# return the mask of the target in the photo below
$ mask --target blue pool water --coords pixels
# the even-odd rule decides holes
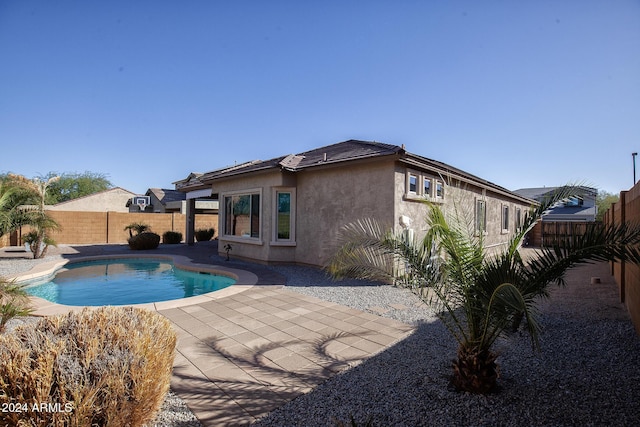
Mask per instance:
[[[236,280],[223,276],[205,274],[178,269],[169,261],[153,259],[113,259],[109,260],[89,261],[69,264],[45,282],[26,287],[26,291],[31,295],[40,297],[52,302],[66,305],[83,306],[124,305],[164,301],[184,298],[220,290],[233,284]]]

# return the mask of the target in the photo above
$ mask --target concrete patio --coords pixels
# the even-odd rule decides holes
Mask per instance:
[[[379,352],[411,332],[412,328],[405,324],[277,288],[257,286],[238,294],[206,303],[159,311],[173,322],[178,332],[178,352],[174,367],[172,388],[186,403],[204,425],[245,425],[315,387],[331,376],[358,363]]]
[[[414,328],[403,323],[293,292],[283,288],[284,278],[271,270],[254,264],[227,262],[218,256],[215,242],[193,245],[163,245],[156,251],[140,251],[188,257],[194,264],[217,265],[246,272],[255,279],[253,284],[221,291],[212,297],[191,299],[151,306],[173,323],[178,336],[177,351],[171,385],[173,391],[184,400],[204,426],[246,425],[302,394],[309,391],[333,375],[361,362],[410,334]],[[51,254],[71,259],[88,256],[127,254],[136,255],[125,245],[92,245],[52,248]],[[2,257],[29,257],[25,252],[4,250]],[[69,308],[58,306],[57,310],[48,309],[48,314]]]

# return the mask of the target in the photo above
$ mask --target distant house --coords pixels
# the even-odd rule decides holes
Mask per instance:
[[[132,192],[119,187],[109,189],[53,205],[48,205],[45,209],[53,211],[99,212],[128,212],[127,202],[136,194]]]
[[[174,212],[184,214],[186,213],[186,193],[173,189],[149,188],[145,194],[149,199],[149,205],[145,207],[143,212],[156,213],[169,213]],[[218,200],[196,200],[196,209],[198,213],[218,213]],[[133,203],[131,198],[127,204],[130,212],[141,212],[140,207]]]
[[[425,219],[428,208],[423,200],[442,205],[447,210],[455,208],[465,213],[477,233],[484,233],[487,246],[496,247],[505,244],[520,225],[526,210],[535,202],[504,188],[446,164],[407,152],[403,147],[375,142],[351,140],[296,154],[290,154],[264,161],[253,161],[189,177],[175,186],[186,194],[188,219],[193,214],[196,197],[210,197],[220,201],[219,224],[219,250],[223,253],[225,245],[231,245],[231,256],[267,263],[293,263],[323,266],[335,250],[337,234],[343,225],[366,217],[374,218],[390,227],[409,230],[419,235],[427,229]],[[193,229],[187,225],[187,242],[193,242]]]
[[[597,206],[596,202],[597,196],[597,189],[589,187],[581,186],[575,196],[562,202],[551,208],[549,212],[544,215],[542,219],[543,222],[592,222],[596,220],[597,212]],[[514,191],[515,193],[527,198],[535,200],[539,202],[548,197],[560,187],[543,187],[541,188],[525,188]]]

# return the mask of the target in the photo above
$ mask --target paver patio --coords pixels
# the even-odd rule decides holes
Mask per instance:
[[[290,291],[263,286],[258,286],[238,294],[207,303],[159,311],[173,322],[178,332],[178,352],[174,367],[172,389],[183,399],[204,425],[246,425],[299,395],[308,392],[334,374],[357,364],[409,334],[413,329],[408,325],[336,304],[301,295]]]

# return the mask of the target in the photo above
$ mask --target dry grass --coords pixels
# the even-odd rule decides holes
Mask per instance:
[[[0,425],[51,426],[141,426],[153,420],[168,390],[175,351],[176,337],[169,321],[154,312],[131,308],[102,307],[98,309],[86,309],[81,312],[43,319],[37,322],[20,326],[10,333],[0,335],[0,404],[11,411],[0,411]],[[43,404],[50,406],[41,410]]]

